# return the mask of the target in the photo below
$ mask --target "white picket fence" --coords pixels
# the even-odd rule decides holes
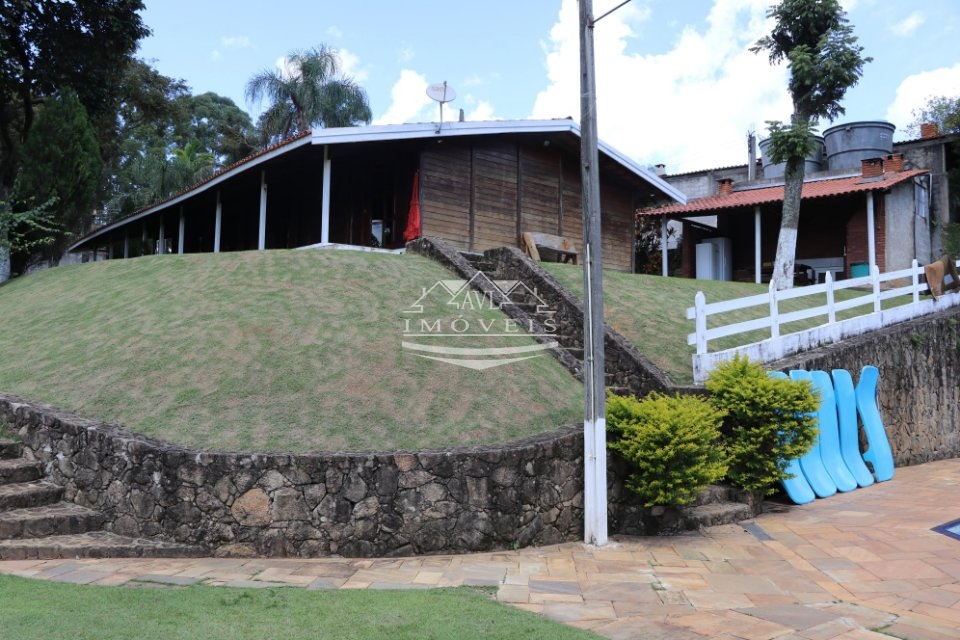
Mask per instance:
[[[923,268],[914,260],[910,268],[881,274],[877,266],[872,266],[870,275],[836,281],[828,271],[825,283],[777,291],[771,286],[769,293],[708,304],[702,291],[697,293],[694,306],[687,309],[687,320],[695,320],[695,332],[688,335],[688,345],[696,345],[696,353],[692,356],[694,381],[701,385],[719,363],[732,359],[735,354],[746,355],[750,360],[768,363],[794,354],[938,311],[960,304],[960,294],[953,290],[934,300],[931,296],[920,298],[928,289],[927,283],[921,281]],[[768,315],[754,320],[708,327],[710,316],[732,311],[761,306],[769,307]],[[709,341],[751,331],[770,330],[769,338],[749,344],[712,352],[708,351]],[[780,312],[780,306],[784,301],[820,295],[826,303],[794,311]],[[824,316],[828,322],[812,328],[788,333],[780,332],[784,324]],[[835,301],[835,293],[843,289],[870,290],[869,294],[842,301]],[[872,310],[848,319],[837,320],[837,312],[869,305]],[[883,310],[881,301],[902,296],[912,296],[910,303]],[[909,280],[909,285],[883,287],[884,283]]]

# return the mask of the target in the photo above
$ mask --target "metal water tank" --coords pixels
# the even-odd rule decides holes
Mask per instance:
[[[882,157],[892,153],[893,137],[896,125],[883,121],[861,121],[837,125],[826,130],[823,135],[826,148],[827,165],[830,170],[843,169],[860,169],[861,160]]]
[[[769,155],[770,137],[759,141],[758,145],[760,150],[764,178],[778,178],[784,175],[786,163],[782,163],[772,164],[769,159]],[[805,174],[821,171],[823,167],[822,161],[824,149],[824,139],[819,136],[811,136],[812,148],[805,160]]]

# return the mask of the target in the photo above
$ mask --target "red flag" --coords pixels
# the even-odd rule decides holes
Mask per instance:
[[[421,221],[419,195],[419,171],[416,171],[414,176],[412,193],[409,208],[407,225],[403,235],[404,240],[408,242],[421,236]]]

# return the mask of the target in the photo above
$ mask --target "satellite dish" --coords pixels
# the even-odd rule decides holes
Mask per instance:
[[[453,88],[448,85],[446,81],[429,85],[426,91],[428,97],[438,102],[440,106],[440,121],[437,126],[435,132],[439,133],[441,129],[443,121],[443,104],[453,101],[456,97],[456,93]]]
[[[456,94],[453,88],[448,85],[446,81],[434,84],[428,86],[426,92],[430,98],[442,104],[453,101],[456,98]]]

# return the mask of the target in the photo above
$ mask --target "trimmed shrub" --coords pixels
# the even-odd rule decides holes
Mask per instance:
[[[726,448],[730,456],[728,478],[731,483],[752,493],[767,495],[774,493],[779,482],[788,477],[786,466],[788,461],[800,457],[810,450],[817,436],[816,421],[812,413],[819,408],[819,397],[809,382],[770,378],[761,365],[752,363],[745,357],[736,356],[733,360],[723,363],[712,372],[705,386],[711,392],[713,404],[724,413],[722,432]]]
[[[645,506],[686,504],[693,501],[702,488],[723,478],[727,470],[726,457],[722,447],[718,444],[723,413],[706,400],[695,396],[670,396],[652,393],[642,400],[608,394],[607,409],[608,432],[615,437],[609,447],[623,456],[636,470],[627,478],[626,486],[642,498]]]

